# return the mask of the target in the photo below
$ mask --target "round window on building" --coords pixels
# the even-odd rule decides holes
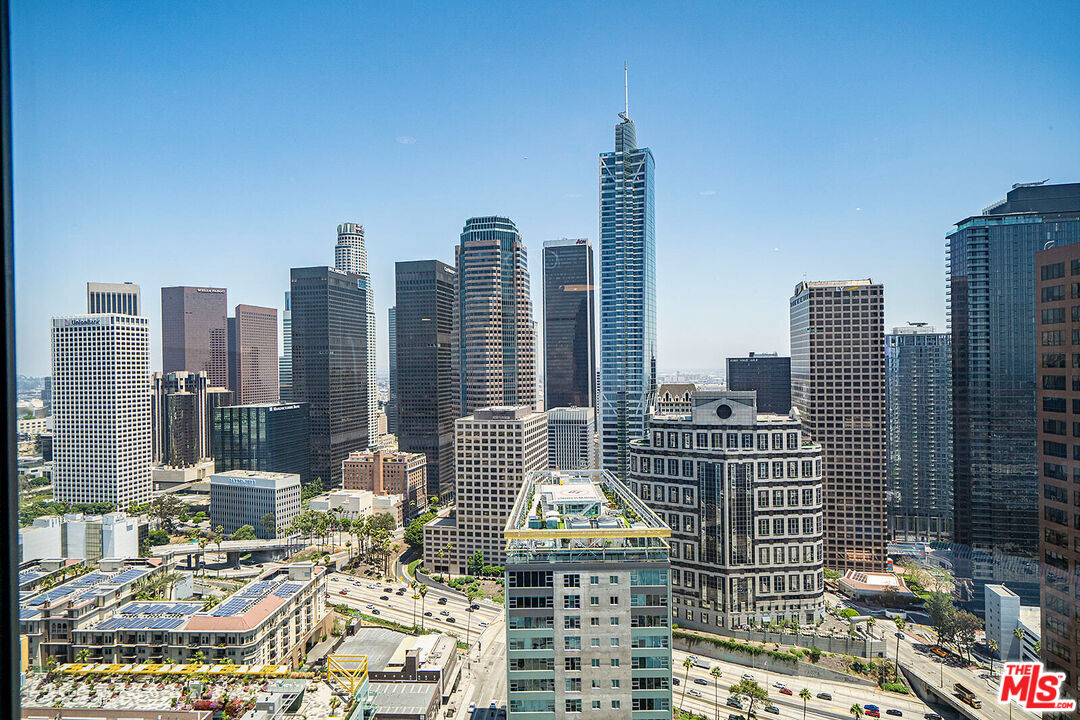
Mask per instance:
[[[732,413],[732,408],[726,404],[722,404],[717,407],[716,412],[719,418],[724,419],[731,417]]]

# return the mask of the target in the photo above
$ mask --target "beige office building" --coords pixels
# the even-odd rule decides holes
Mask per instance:
[[[409,519],[426,511],[427,506],[426,487],[426,456],[422,453],[375,451],[353,451],[342,465],[343,488],[350,490],[367,490],[378,496],[391,495],[402,495],[405,499],[405,516]]]
[[[824,567],[840,570],[883,570],[886,562],[887,520],[886,491],[886,396],[884,365],[883,285],[867,280],[799,282],[790,301],[792,403],[799,411],[804,433],[821,446],[823,466],[822,477],[824,505]]]
[[[456,514],[451,517],[441,517],[425,525],[424,566],[436,572],[465,572],[470,557],[477,551],[483,552],[485,565],[502,565],[505,561],[505,543],[502,532],[527,472],[547,469],[548,448],[547,415],[528,406],[483,408],[455,421],[456,487]]]

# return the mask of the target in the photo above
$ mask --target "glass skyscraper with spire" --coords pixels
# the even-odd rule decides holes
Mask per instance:
[[[649,148],[637,148],[635,126],[625,112],[615,128],[615,150],[599,156],[600,186],[600,301],[601,367],[600,410],[603,467],[622,479],[626,477],[630,441],[642,437],[649,396],[656,386],[656,310],[654,205],[654,159]]]

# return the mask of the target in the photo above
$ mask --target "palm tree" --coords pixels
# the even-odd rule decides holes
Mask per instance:
[[[805,687],[800,690],[799,696],[802,700],[804,704],[803,720],[806,718],[807,704],[808,701],[811,697],[811,691]]]
[[[451,557],[454,547],[454,543],[447,542],[444,547],[446,555],[449,559]],[[447,576],[448,582],[451,577],[452,560],[449,560],[447,567]]]
[[[415,606],[418,595],[415,591],[418,584],[417,581],[413,580],[407,585],[412,591],[413,606],[412,610],[413,618],[413,627],[416,628],[416,619]]]
[[[201,552],[199,557],[202,567],[204,577],[205,575],[205,548],[209,543],[209,539],[204,536],[200,536],[198,539],[198,544]]]
[[[332,712],[336,711],[336,709],[340,704],[340,699],[336,696],[332,696],[329,701],[329,705]]]
[[[876,624],[876,618],[873,616],[869,616],[866,622],[868,634],[873,639],[873,630]]]
[[[684,658],[683,665],[686,671],[683,687],[682,699],[679,708],[681,712],[687,690],[689,669],[694,666],[693,660],[689,657]]]
[[[1013,631],[1014,637],[1018,640],[1019,644],[1018,653],[1021,660],[1023,657],[1023,643],[1026,633],[1025,629],[1022,627],[1018,627]]]
[[[718,689],[718,681],[722,674],[722,669],[718,666],[714,666],[710,669],[710,673],[714,678],[714,703],[716,720],[719,720]]]
[[[1038,640],[1033,643],[1033,649],[1037,655],[1041,655],[1041,650],[1042,646],[1041,644],[1041,640]]]
[[[81,648],[75,655],[76,662],[81,663],[86,663],[89,658],[90,652],[88,648]]]
[[[997,642],[992,639],[988,639],[986,644],[989,651],[990,657],[990,670],[992,676],[993,674],[993,667],[994,657],[998,650],[999,646]]]
[[[907,622],[901,617],[897,617],[893,619],[897,630],[897,635],[896,642],[897,640],[896,661],[896,670],[898,676],[899,674],[899,658],[900,636]]]
[[[428,592],[428,586],[423,583],[419,583],[419,587],[417,589],[417,593],[420,595],[422,607],[421,610],[421,629],[424,630],[424,615],[423,615],[425,608],[425,597]]]
[[[860,720],[864,713],[863,709],[861,705],[856,703],[851,706],[848,712],[853,715],[854,720]]]

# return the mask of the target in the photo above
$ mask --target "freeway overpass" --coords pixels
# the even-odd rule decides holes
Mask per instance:
[[[297,535],[292,537],[264,540],[241,540],[237,541],[227,540],[220,543],[211,543],[202,549],[196,541],[155,546],[150,549],[153,557],[161,557],[169,561],[179,558],[185,558],[188,568],[195,568],[195,558],[209,552],[226,553],[229,564],[239,567],[240,556],[251,553],[256,563],[280,559],[298,551],[306,544],[303,536]]]

